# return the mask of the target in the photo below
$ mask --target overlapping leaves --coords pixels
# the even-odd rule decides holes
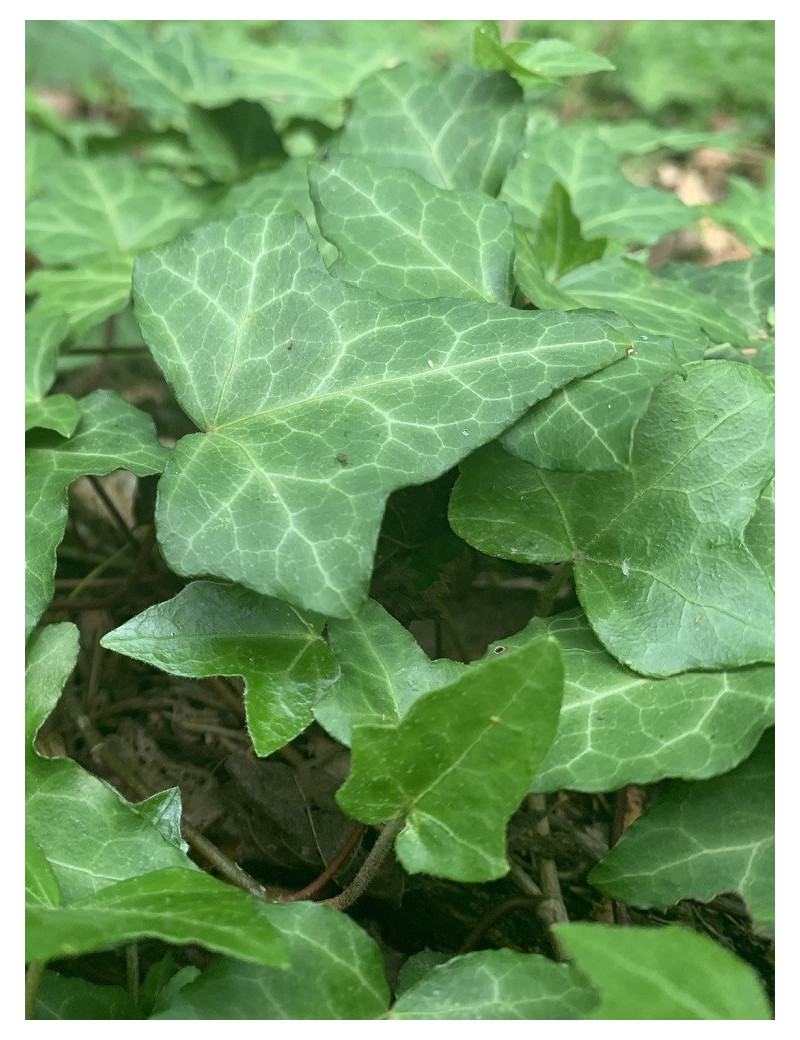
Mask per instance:
[[[182,407],[204,434],[186,437],[175,446],[160,486],[156,519],[160,543],[171,568],[184,575],[214,574],[329,616],[347,617],[363,602],[385,501],[392,489],[432,479],[500,431],[554,388],[606,365],[625,354],[618,332],[590,317],[524,313],[494,305],[443,300],[398,302],[347,286],[328,275],[301,219],[241,213],[227,225],[212,224],[165,250],[139,258],[135,276],[136,312],[146,339]]]

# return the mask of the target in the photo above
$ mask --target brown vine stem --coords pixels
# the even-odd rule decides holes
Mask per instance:
[[[396,838],[405,823],[405,817],[401,815],[387,822],[354,879],[339,895],[324,901],[324,904],[338,910],[345,910],[354,903],[367,889],[373,880],[380,866],[393,846]]]
[[[357,824],[351,831],[344,845],[324,871],[313,881],[299,891],[284,895],[279,898],[278,902],[299,901],[313,898],[334,876],[347,861],[354,852],[361,840],[366,830],[366,824]]]
[[[544,897],[538,906],[537,912],[541,921],[545,925],[555,958],[561,962],[567,959],[566,952],[552,929],[553,924],[568,921],[568,916],[561,892],[556,863],[553,859],[542,857],[538,859],[540,885]],[[537,834],[546,838],[550,836],[550,830],[545,796],[540,794],[528,794],[525,799],[529,808],[541,816],[535,827]]]

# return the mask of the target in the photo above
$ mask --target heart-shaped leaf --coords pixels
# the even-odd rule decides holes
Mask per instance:
[[[624,338],[592,317],[526,313],[494,305],[443,300],[395,302],[341,283],[328,274],[301,218],[241,213],[226,226],[214,223],[161,252],[139,258],[135,274],[136,313],[146,339],[185,412],[205,434],[186,437],[175,446],[160,486],[156,518],[159,540],[170,567],[187,576],[214,574],[329,616],[347,617],[364,601],[384,504],[393,489],[434,479],[477,446],[494,437],[536,401],[562,385],[624,356]]]
[[[173,675],[200,677],[215,675],[241,675],[245,681],[245,703],[248,728],[257,754],[265,756],[289,743],[312,722],[314,702],[335,678],[338,670],[333,654],[320,636],[324,619],[301,613],[289,605],[242,588],[200,581],[187,585],[175,598],[150,608],[103,637],[102,646],[153,665]]]
[[[352,771],[336,798],[346,813],[365,822],[380,822],[403,814],[408,818],[395,844],[398,858],[409,873],[426,872],[463,881],[483,881],[502,876],[509,871],[505,853],[507,821],[519,803],[555,732],[563,688],[563,665],[557,641],[544,638],[511,648],[497,646],[492,654],[468,668],[456,680],[417,699],[397,724],[355,726],[352,733]]]
[[[703,782],[674,781],[652,806],[623,835],[611,851],[593,870],[588,878],[598,889],[638,907],[667,907],[687,898],[710,900],[721,892],[736,891],[742,895],[759,929],[774,929],[775,916],[775,786],[774,731],[768,730],[751,756],[733,771]]]
[[[528,631],[557,637],[564,653],[565,669],[564,697],[556,736],[530,787],[541,792],[561,790],[614,791],[630,783],[648,784],[669,777],[696,779],[715,776],[734,767],[752,751],[764,729],[774,721],[774,668],[764,666],[724,672],[687,672],[664,679],[646,678],[628,670],[602,649],[582,612],[577,610],[530,623]]]
[[[101,476],[123,467],[140,476],[161,472],[169,452],[157,440],[152,419],[111,391],[97,391],[79,402],[81,418],[75,433],[69,440],[30,448],[26,453],[26,521],[25,544],[26,568],[26,639],[44,612],[53,596],[57,548],[63,536],[67,518],[67,489],[72,481],[86,474]]]
[[[662,676],[692,669],[726,668],[771,661],[774,655],[773,594],[770,579],[741,539],[774,468],[773,393],[769,382],[756,370],[738,363],[704,361],[685,366],[686,379],[668,379],[655,389],[650,408],[637,429],[629,472],[617,474],[567,474],[538,469],[508,455],[498,446],[490,446],[466,460],[451,499],[450,520],[457,533],[483,552],[525,562],[573,560],[578,596],[597,637],[616,658],[642,674]]]
[[[511,268],[514,245],[511,218],[506,206],[480,192],[459,192],[437,188],[411,171],[381,166],[346,156],[334,163],[312,167],[308,178],[321,232],[336,246],[340,253],[330,272],[351,284],[374,290],[392,299],[403,300],[448,297],[510,304],[512,292]]]

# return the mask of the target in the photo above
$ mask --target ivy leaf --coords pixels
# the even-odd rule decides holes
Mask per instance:
[[[335,739],[349,746],[353,727],[368,722],[398,722],[421,695],[456,680],[465,667],[454,661],[429,659],[410,632],[373,600],[367,600],[357,614],[349,619],[331,619],[328,624],[328,641],[341,666],[341,674],[331,688],[323,694],[314,709],[315,718]]]
[[[704,1020],[716,1019],[735,1020],[772,1019],[769,1004],[758,977],[752,968],[722,946],[703,935],[675,926],[658,928],[616,927],[590,923],[555,924],[554,929],[578,968],[590,981],[601,996],[600,1006],[586,1016],[593,1019]]]
[[[636,427],[648,409],[654,388],[668,377],[683,371],[671,340],[643,337],[634,329],[626,326],[614,315],[609,315],[609,320],[630,336],[630,355],[603,370],[565,387],[537,404],[501,436],[500,441],[509,452],[537,466],[568,472],[624,470],[630,466]]]
[[[423,979],[405,991],[394,1004],[388,1018],[403,1020],[449,1019],[454,1020],[557,1020],[581,1018],[597,1004],[597,996],[581,975],[568,965],[558,964],[542,956],[504,949],[482,951],[455,957],[427,972]]]
[[[47,395],[55,379],[58,349],[66,334],[66,323],[62,315],[46,316],[37,307],[26,313],[25,327],[25,431],[37,427],[49,429],[67,437],[71,435],[77,425],[80,415],[78,403],[71,396],[64,394]]]
[[[349,283],[379,292],[392,299],[402,300],[451,297],[509,304],[512,296],[511,269],[514,244],[510,214],[506,206],[478,192],[457,192],[440,189],[414,173],[345,157],[334,163],[310,168],[309,186],[321,232],[340,250],[330,272]]]
[[[412,170],[439,188],[464,190],[479,189],[496,196],[510,162],[521,142],[524,120],[520,88],[503,72],[492,72],[455,64],[444,70],[429,70],[408,62],[373,75],[360,84],[352,99],[352,110],[341,134],[330,147],[330,158],[346,155],[360,156],[381,165]]]
[[[147,873],[104,888],[65,907],[29,907],[26,914],[26,960],[44,961],[83,954],[124,942],[151,937],[174,943],[200,943],[208,949],[262,964],[284,967],[288,964],[279,934],[272,924],[264,902],[203,872],[172,867]]]
[[[174,994],[168,1006],[152,1017],[156,1019],[204,1020],[208,1019],[349,1020],[377,1019],[383,1016],[389,1003],[389,993],[380,950],[371,938],[347,916],[322,905],[309,902],[299,902],[294,904],[264,905],[264,913],[282,938],[291,970],[245,963],[227,958],[218,958],[194,981]]]
[[[67,489],[71,482],[83,475],[103,476],[119,468],[126,468],[139,477],[161,472],[169,452],[157,440],[153,423],[149,417],[111,391],[97,391],[79,402],[81,419],[74,435],[67,441],[29,448],[26,453],[26,522],[25,545],[26,571],[26,639],[42,615],[53,597],[57,547],[63,538],[68,512]]]
[[[37,296],[36,308],[43,317],[63,317],[69,324],[71,338],[79,339],[92,329],[123,310],[130,300],[133,266],[133,258],[126,255],[110,255],[66,269],[40,269],[33,271],[25,281],[26,294]]]
[[[561,183],[557,182],[553,184],[540,220],[532,237],[533,250],[542,265],[543,272],[549,281],[555,281],[564,274],[602,257],[607,244],[604,238],[585,239],[581,231],[580,224],[573,211],[569,195]]]
[[[200,221],[206,207],[203,197],[165,172],[144,169],[132,160],[103,157],[92,159],[66,159],[42,175],[42,191],[29,203],[26,214],[26,246],[46,265],[76,265],[105,255],[134,254],[169,240]]]
[[[25,896],[26,906],[58,907],[62,901],[60,887],[56,876],[48,860],[38,843],[26,833],[25,854]]]
[[[652,808],[636,821],[588,876],[591,883],[613,897],[642,908],[671,906],[685,898],[708,900],[723,892],[737,891],[745,901],[759,930],[773,931],[775,918],[775,804],[774,730],[767,731],[753,754],[733,771],[703,782],[673,781]]]
[[[707,300],[712,300],[743,328],[747,336],[729,337],[729,341],[707,349],[706,356],[710,358],[725,358],[752,364],[774,381],[774,357],[775,353],[774,328],[770,318],[770,311],[775,302],[775,254],[764,253],[749,260],[726,262],[707,269],[690,263],[674,263],[666,265],[659,271],[673,283],[678,283],[693,294],[699,294]]]
[[[536,618],[525,630],[532,634],[545,634],[557,638],[564,652],[565,672],[564,697],[556,736],[531,784],[532,791],[547,792],[564,789],[591,792],[616,790],[630,783],[649,784],[671,776],[697,780],[728,771],[751,752],[765,728],[774,722],[774,668],[761,666],[726,672],[689,672],[663,679],[646,678],[629,671],[603,650],[581,610],[573,610],[544,621]]]
[[[555,83],[560,78],[575,75],[584,75],[603,70],[613,70],[614,66],[605,58],[585,50],[567,41],[554,38],[533,42],[521,39],[510,40],[504,45],[501,40],[497,21],[482,21],[475,28],[473,54],[476,64],[489,68],[504,69],[524,87],[535,87]]]
[[[693,222],[692,211],[674,196],[651,188],[636,187],[620,172],[618,157],[593,126],[575,124],[536,134],[528,140],[520,158],[504,180],[500,197],[509,203],[516,223],[535,230],[544,212],[553,184],[559,181],[570,196],[574,212],[579,219],[584,237],[588,239],[605,238],[631,244],[650,245],[667,233]]]
[[[208,108],[192,105],[187,108],[187,132],[194,159],[213,179],[223,182],[238,180],[250,174],[262,164],[280,161],[286,157],[283,147],[264,106],[254,101],[239,99],[225,106]]]
[[[749,366],[720,361],[688,364],[685,380],[667,380],[654,390],[650,408],[637,427],[630,470],[619,474],[561,473],[534,468],[493,445],[467,459],[451,496],[450,519],[455,532],[483,552],[523,562],[573,561],[578,596],[597,637],[618,660],[644,675],[663,676],[692,669],[722,669],[773,660],[773,596],[770,580],[741,539],[773,470],[773,394],[769,381]]]
[[[609,257],[586,265],[567,274],[558,280],[557,287],[583,307],[616,311],[644,333],[654,336],[668,336],[675,344],[682,361],[699,360],[709,343],[747,343],[749,338],[747,329],[731,310],[708,293],[694,288],[683,282],[672,281],[664,271],[651,272],[641,263],[622,257]]]
[[[163,867],[178,866],[188,870],[197,869],[182,851],[169,844],[147,819],[104,782],[88,773],[72,759],[44,759],[34,750],[33,741],[40,726],[54,708],[62,688],[75,663],[78,649],[78,633],[75,625],[64,623],[43,628],[32,635],[26,650],[26,697],[25,714],[26,826],[30,840],[38,846],[34,867],[44,856],[67,904],[123,879]],[[55,895],[51,881],[46,883],[51,896]]]
[[[49,970],[44,972],[36,992],[36,1001],[33,1018],[39,1020],[129,1020],[142,1018],[138,1008],[128,992],[122,986],[98,985],[77,976],[65,976]]]
[[[505,854],[507,820],[516,809],[555,732],[562,695],[563,666],[557,641],[539,638],[519,648],[495,648],[494,654],[471,666],[456,680],[417,699],[397,724],[361,724],[352,730],[352,772],[336,796],[347,815],[371,824],[404,814],[408,818],[396,842],[397,857],[409,873],[425,872],[462,881],[485,881],[502,876],[509,870]]]
[[[492,438],[552,389],[610,363],[625,352],[619,333],[590,317],[524,313],[495,305],[443,300],[395,302],[339,282],[328,274],[301,218],[242,213],[226,226],[214,224],[159,252],[139,258],[134,276],[137,318],[153,354],[187,415],[206,433],[183,438],[172,451],[159,491],[156,521],[160,544],[171,569],[186,576],[214,574],[330,617],[349,617],[365,599],[385,499],[398,487],[431,481],[480,444]]]
[[[229,68],[222,59],[204,54],[197,45],[188,26],[179,27],[167,40],[157,40],[141,30],[112,21],[96,20],[91,21],[73,20],[63,24],[67,32],[90,45],[93,53],[106,67],[112,78],[127,91],[132,106],[181,129],[186,129],[188,106],[210,97],[223,104],[228,100],[231,80]]]
[[[245,703],[248,729],[257,755],[265,756],[289,743],[312,722],[314,701],[335,678],[338,670],[333,654],[320,636],[324,619],[301,613],[289,605],[242,588],[198,580],[184,588],[171,600],[151,607],[102,638],[101,645],[129,657],[151,664],[171,674],[196,678],[217,675],[241,675],[245,681]]]

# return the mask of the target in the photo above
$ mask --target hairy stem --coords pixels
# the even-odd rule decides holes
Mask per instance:
[[[405,818],[401,815],[387,822],[356,876],[349,886],[338,895],[324,902],[323,904],[339,910],[345,910],[355,902],[368,888],[382,863],[393,846],[395,839],[405,823]]]
[[[25,985],[25,1020],[31,1020],[35,1018],[35,1013],[36,1000],[39,984],[46,967],[46,961],[34,961],[29,964],[26,972]]]

